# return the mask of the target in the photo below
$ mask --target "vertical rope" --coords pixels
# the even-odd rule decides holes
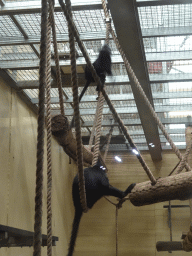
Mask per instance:
[[[109,146],[111,139],[113,131],[114,126],[112,126],[109,132],[108,140],[107,143],[104,155],[103,159],[105,163],[105,161],[108,153],[109,147]]]
[[[116,205],[116,256],[118,256],[118,205]]]
[[[51,29],[50,12],[49,12],[48,27],[48,32],[47,36],[48,38],[47,45],[48,43],[47,56],[47,84],[46,88],[47,104],[47,256],[52,256],[52,206],[52,200],[51,202],[52,196],[52,164],[51,143],[51,138],[52,134],[51,129]],[[50,11],[50,4],[49,6],[49,11]]]
[[[59,95],[59,99],[61,114],[64,115],[64,108],[63,93],[62,84],[60,68],[59,62],[58,51],[57,45],[56,32],[55,28],[54,11],[54,4],[53,0],[49,0],[49,16],[50,22],[52,26],[53,43],[54,49],[54,56],[56,67],[56,77],[58,89]]]
[[[93,144],[93,140],[94,138],[96,125],[98,116],[99,109],[99,105],[97,100],[97,104],[96,111],[94,121],[91,133],[89,141],[89,146],[90,150]]]
[[[103,106],[104,102],[104,98],[101,92],[99,92],[99,96],[98,103],[99,107],[97,120],[96,131],[95,141],[94,152],[92,163],[92,166],[94,166],[97,162],[99,154],[100,138],[101,131],[102,119]]]
[[[98,113],[96,129],[95,144],[94,149],[94,153],[92,163],[93,167],[97,162],[99,154],[100,138],[101,133],[102,119],[102,115],[104,102],[104,98],[102,94],[99,91],[98,109],[99,107]],[[110,23],[106,21],[106,41],[105,39],[106,44],[109,44],[109,40],[110,30],[109,32],[110,27]]]
[[[69,24],[68,25],[69,37],[71,61],[72,84],[73,93],[74,109],[75,130],[76,132],[77,152],[77,162],[79,174],[79,181],[80,199],[83,211],[86,212],[88,211],[86,202],[85,185],[84,179],[83,160],[83,152],[82,148],[81,129],[80,121],[79,102],[78,91],[77,76],[76,63],[75,44],[74,37],[71,28]],[[72,19],[71,5],[70,0],[65,0],[69,15]]]
[[[47,54],[47,38],[48,16],[48,10],[47,1],[43,0],[42,1],[41,26],[41,33],[40,54],[40,58],[39,81],[39,100],[38,119],[37,130],[38,128],[37,143],[37,151],[36,174],[36,185],[35,208],[35,213],[34,236],[34,241],[33,256],[41,256],[42,231],[42,208],[43,176],[43,172],[44,150],[44,137],[45,115],[45,96],[46,74],[47,62],[46,58]]]

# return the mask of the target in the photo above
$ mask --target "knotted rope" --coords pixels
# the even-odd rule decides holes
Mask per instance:
[[[34,235],[33,256],[41,256],[42,228],[42,208],[43,176],[43,172],[44,150],[44,139],[45,117],[45,90],[46,82],[47,60],[47,39],[48,17],[48,8],[47,1],[42,1],[41,24],[41,33],[40,54],[40,58],[39,81],[39,101],[38,118],[37,131],[38,129],[37,142],[37,151],[36,174],[36,184],[35,207],[35,218],[34,231]]]
[[[86,212],[88,211],[86,200],[85,183],[84,179],[83,160],[82,144],[81,133],[80,117],[79,106],[78,88],[77,79],[76,60],[75,47],[75,43],[73,34],[69,23],[68,25],[69,37],[70,51],[71,67],[73,96],[74,108],[75,131],[76,132],[77,152],[76,150],[77,157],[77,161],[78,169],[79,177],[78,175],[79,181],[80,199],[83,211]],[[72,19],[71,4],[70,0],[65,0],[66,6],[69,14]]]

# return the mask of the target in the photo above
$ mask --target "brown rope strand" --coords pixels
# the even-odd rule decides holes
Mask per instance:
[[[97,103],[96,112],[93,125],[89,141],[89,147],[91,150],[91,146],[92,147],[95,134],[95,130],[97,122],[98,115],[99,109],[99,105],[97,100]]]
[[[118,206],[116,206],[116,256],[118,256]]]
[[[98,102],[99,107],[97,120],[96,131],[95,141],[94,152],[92,163],[92,166],[94,166],[97,162],[99,154],[100,138],[101,130],[102,120],[102,116],[103,110],[104,98],[100,91],[99,93],[99,97]]]
[[[105,163],[105,161],[108,153],[109,147],[109,146],[111,139],[113,131],[114,126],[112,126],[109,132],[108,140],[107,143],[104,155],[103,159]]]
[[[51,205],[52,193],[52,161],[51,156],[52,158],[51,149],[51,138],[52,134],[51,127],[51,29],[50,16],[49,14],[48,31],[48,36],[47,34],[48,39],[47,44],[48,44],[47,55],[47,82],[46,86],[47,104],[47,256],[52,256],[52,209]],[[50,4],[49,6],[49,11],[50,9]]]
[[[54,5],[53,0],[49,0],[49,12],[50,20],[52,27],[53,42],[54,50],[54,56],[56,67],[56,77],[58,89],[59,95],[59,99],[61,114],[63,115],[65,114],[64,109],[63,91],[62,86],[61,74],[59,62],[58,50],[57,45],[56,32],[55,27],[54,10]]]
[[[39,102],[37,132],[38,133],[37,138],[37,151],[36,174],[36,184],[35,207],[35,218],[34,231],[34,235],[33,256],[41,256],[42,229],[42,208],[43,202],[42,204],[43,190],[43,172],[44,150],[44,139],[45,117],[45,93],[46,77],[47,59],[46,61],[47,53],[47,38],[48,16],[48,8],[47,1],[42,1],[41,24],[41,33],[40,54],[40,58],[39,81]]]
[[[72,81],[73,97],[74,107],[74,111],[75,129],[76,133],[77,151],[77,161],[79,176],[79,181],[80,199],[82,208],[84,212],[88,211],[86,200],[85,183],[84,179],[83,160],[82,142],[81,133],[80,117],[79,106],[78,88],[77,79],[76,61],[75,46],[75,42],[74,37],[69,24],[68,25],[69,36],[70,52],[71,65]],[[68,10],[69,15],[72,17],[71,6],[70,0],[65,0],[66,6]]]

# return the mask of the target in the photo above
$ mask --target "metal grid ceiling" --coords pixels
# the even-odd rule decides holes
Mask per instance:
[[[137,1],[139,18],[148,71],[155,110],[160,118],[164,123],[174,142],[181,148],[185,148],[185,138],[184,134],[186,125],[190,123],[192,112],[192,71],[192,55],[191,51],[192,43],[192,33],[190,28],[192,24],[192,4],[180,4],[166,5],[142,6],[142,1]],[[4,1],[4,8],[12,2],[14,8],[18,5],[18,11],[12,15],[11,12],[6,15],[1,14],[0,19],[0,35],[2,39],[0,42],[0,68],[4,70],[15,82],[16,86],[22,86],[22,90],[30,99],[33,104],[37,106],[38,91],[38,67],[30,68],[29,63],[38,63],[39,44],[40,36],[40,12],[23,13],[19,11],[20,2],[26,1],[12,1]],[[106,90],[110,98],[116,94],[116,99],[113,100],[113,104],[126,125],[136,144],[140,150],[148,148],[131,88],[127,77],[127,73],[118,51],[113,41],[111,39],[110,44],[112,51],[113,66],[112,67],[113,77],[108,77]],[[80,34],[84,40],[85,46],[90,56],[95,59],[99,50],[104,43],[105,31],[104,13],[101,8],[95,9],[94,4],[101,2],[97,1],[93,2],[93,9],[81,9],[81,3],[73,1],[71,2],[79,6],[77,10],[73,11],[74,20]],[[59,54],[61,54],[61,66],[64,67],[63,76],[69,74],[69,62],[66,56],[69,55],[69,45],[66,39],[68,36],[68,32],[66,20],[64,16],[61,12],[57,11],[55,15]],[[81,112],[81,116],[84,123],[82,130],[84,136],[88,136],[92,128],[90,124],[93,123],[96,106],[96,100],[91,100],[80,104]],[[65,104],[66,110],[69,110],[69,120],[71,120],[73,111],[71,103],[72,91],[70,85],[63,88],[68,100]],[[52,88],[51,93],[53,102],[52,107],[53,111],[59,110],[58,97],[58,92],[56,88]],[[123,150],[127,149],[123,144],[110,145],[110,150]],[[168,144],[159,130],[162,148],[170,148]],[[91,87],[87,90],[86,95],[92,96],[97,95],[95,87]],[[112,116],[109,110],[103,117],[104,123],[110,120]],[[105,136],[110,129],[110,125],[104,125],[102,129],[102,135]],[[120,134],[118,127],[114,127],[114,135],[117,136]],[[82,57],[81,51],[76,44],[78,58]],[[40,4],[40,1],[29,1],[29,10],[32,2]],[[125,100],[120,100],[122,95],[129,97]],[[33,82],[37,82],[31,89],[29,85]],[[108,111],[108,106],[104,103],[104,110]],[[18,63],[22,63],[22,68],[20,68]],[[83,88],[79,87],[79,94]],[[85,63],[80,66],[84,69]],[[128,81],[121,84],[119,81]],[[87,3],[83,1],[82,6]],[[27,38],[30,43],[26,43]]]

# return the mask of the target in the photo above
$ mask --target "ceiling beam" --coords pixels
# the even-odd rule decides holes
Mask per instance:
[[[156,113],[160,113],[176,111],[190,111],[192,108],[192,104],[189,104],[185,105],[169,105],[155,106],[155,109]],[[134,114],[138,113],[138,111],[137,107],[129,106],[125,106],[127,107],[115,107],[116,110],[118,114]],[[80,107],[80,115],[95,115],[96,109],[97,108],[88,108],[84,109]],[[103,115],[111,115],[111,112],[109,108],[108,107],[104,107],[103,110]],[[65,111],[65,115],[68,116],[72,116],[74,113],[73,109],[66,109]],[[60,111],[58,108],[58,110],[53,109],[52,111],[53,115],[58,115]],[[149,113],[149,111],[146,107],[146,111],[148,111]],[[154,119],[153,120],[154,122]]]
[[[132,150],[131,149],[127,149],[126,145],[120,144],[116,144],[114,145],[110,144],[109,147],[109,152],[114,152],[127,151],[132,152]],[[141,151],[148,151],[148,146],[146,145],[137,145],[138,150]],[[163,151],[164,150],[172,150],[171,147],[172,146],[166,145],[161,145]],[[180,150],[186,150],[186,145],[177,145],[177,148]],[[100,151],[105,151],[105,146],[104,148]],[[133,155],[135,154],[133,153],[132,153]]]
[[[165,28],[156,28],[142,29],[142,37],[145,38],[156,37],[177,36],[191,35],[191,27],[179,27],[167,28],[163,27]],[[4,37],[0,39],[0,46],[16,45],[35,44],[39,44],[40,42],[40,36],[36,35],[38,36],[30,36],[29,35],[27,39],[20,37]],[[106,31],[100,31],[98,32],[80,33],[81,40],[84,41],[105,40],[106,35]],[[69,38],[67,34],[57,34],[57,42],[59,43],[68,42]],[[146,58],[147,60],[147,55]]]
[[[14,2],[6,2],[6,4],[0,8],[0,16],[7,15],[16,15],[25,14],[40,13],[41,11],[41,2],[40,0],[38,1],[24,1],[18,2],[20,1]],[[87,10],[91,10],[102,9],[102,6],[101,1],[97,0],[93,0],[95,1],[87,2],[82,2],[78,1],[77,3],[73,3],[72,6],[72,10],[74,11]],[[55,0],[55,4],[54,11],[57,12],[61,12],[61,8],[57,0]]]
[[[14,56],[16,58],[18,58],[18,60],[11,61],[1,60],[0,63],[0,67],[4,69],[32,69],[39,68],[39,62],[38,57],[35,61],[34,56],[36,55],[28,53],[24,53],[23,52],[22,57],[20,53],[2,53],[1,59],[2,57],[9,59]],[[184,52],[176,52],[146,53],[146,58],[147,62],[156,62],[166,61],[187,60],[191,60],[192,58],[192,51],[186,51]],[[115,64],[124,64],[120,55],[112,55],[112,63]],[[78,57],[76,61],[78,66],[79,65],[86,65],[86,61],[85,61],[84,57]],[[62,59],[64,60],[60,60],[60,66],[70,66],[70,60],[66,60]],[[96,56],[91,56],[90,58],[92,62],[96,59]],[[51,65],[55,67],[55,63],[53,59]],[[34,59],[32,61],[27,59],[28,58]]]
[[[149,75],[150,81],[151,84],[156,83],[181,82],[191,82],[192,80],[192,74],[188,73],[184,74],[157,74]],[[130,83],[128,77],[126,76],[114,76],[113,79],[107,77],[106,80],[106,85],[114,85],[112,86],[121,85],[125,85]],[[21,89],[38,89],[39,87],[39,81],[35,80],[31,80],[27,81],[28,80],[24,81],[19,81],[17,82],[17,86]],[[66,75],[62,77],[62,80],[63,88],[71,88],[71,80],[70,76]],[[78,74],[78,83],[79,87],[83,87],[85,84],[84,74]],[[55,80],[52,80],[52,85],[51,83],[52,88],[57,88],[57,84],[56,84]],[[95,86],[95,84],[92,85]],[[122,96],[123,98],[123,93]]]
[[[177,91],[179,92],[162,92],[164,93],[159,92],[157,93],[153,93],[153,99],[169,99],[188,98],[192,98],[192,91],[187,92],[183,92]],[[131,93],[129,94],[110,94],[108,95],[110,100],[113,101],[127,101],[134,100],[133,94]],[[90,103],[97,102],[98,95],[87,95],[82,97],[81,103]],[[59,97],[51,97],[51,104],[59,104]],[[66,101],[64,98],[65,102],[66,103],[73,103],[73,97],[69,97]],[[33,104],[38,104],[38,98],[32,98],[31,100]]]
[[[175,134],[183,136],[186,136],[184,135],[185,133],[185,128],[182,128],[178,129],[166,129],[166,130],[170,135]],[[144,133],[142,129],[138,130],[134,130],[128,129],[129,134],[132,136],[144,135]],[[103,136],[103,137],[109,134],[109,130],[105,129],[106,130],[101,132],[101,136]],[[113,131],[113,136],[118,136],[123,134],[120,134],[119,129],[118,131],[117,129]],[[82,136],[85,137],[89,137],[90,135],[90,133],[88,132],[82,132]],[[159,132],[160,136],[163,135],[161,131]]]
[[[15,45],[35,44],[40,44],[40,34],[38,37],[38,35],[36,36],[29,36],[28,39],[25,39],[21,37],[6,37],[0,38],[0,46]],[[80,36],[81,40],[84,41],[104,40],[105,40],[106,36],[106,31],[100,31],[98,32],[89,32],[81,33]],[[57,42],[59,43],[68,42],[69,40],[69,38],[67,34],[57,34]]]
[[[190,51],[178,51],[173,52],[166,52],[146,53],[146,58],[147,62],[155,62],[168,61],[187,60],[191,60],[192,58],[192,52]],[[5,68],[24,68],[22,67],[31,68],[36,68],[39,64],[34,61],[34,63],[30,65],[30,61],[28,60],[29,58],[34,59],[34,54],[28,53],[22,53],[23,63],[19,65],[20,57],[21,59],[21,54],[16,52],[17,53],[3,53],[2,51],[1,55],[1,59],[5,58],[6,59],[10,59],[14,57],[14,60],[14,61],[7,61],[7,62],[3,60],[4,64],[10,66],[5,66]],[[112,63],[114,63],[123,64],[122,59],[120,55],[112,55]],[[78,57],[77,60],[77,65],[85,65],[86,63],[84,59],[84,57]],[[64,60],[64,58],[60,60],[60,65],[67,66],[69,66],[69,60]],[[91,56],[92,61],[94,61],[96,57],[97,56]],[[15,62],[16,61],[15,65],[11,62]],[[63,56],[64,56],[64,52],[63,51]],[[15,60],[17,58],[19,59]],[[54,63],[53,60],[52,63]],[[33,43],[28,43],[31,44]]]
[[[190,35],[192,34],[191,29],[191,27],[189,26],[183,27],[185,26],[179,26],[177,27],[164,27],[150,28],[144,29],[146,28],[142,28],[142,36],[143,38],[158,37],[175,36]]]
[[[161,122],[165,125],[174,124],[185,124],[187,126],[192,125],[192,116],[187,116],[189,117],[173,118],[160,118]],[[132,119],[130,118],[128,119],[123,119],[124,125],[128,127],[131,126],[141,126],[141,122],[139,118]],[[93,127],[93,121],[86,121],[82,124],[82,128],[89,127]],[[109,127],[111,126],[111,122],[109,121],[102,121],[102,127]],[[118,124],[116,123],[114,123],[114,126],[118,126]]]
[[[152,6],[167,5],[173,5],[184,4],[188,4],[192,3],[192,0],[137,0],[136,3],[137,7]]]
[[[7,69],[38,69],[39,67],[39,60],[25,60],[17,59],[19,60],[9,61],[0,61],[0,68]],[[122,59],[120,55],[112,55],[112,61],[114,64],[117,63],[122,63]],[[77,65],[85,65],[86,63],[84,57],[79,57],[76,59]],[[63,66],[71,66],[70,60],[60,60],[59,64],[60,64],[61,68]],[[90,56],[91,63],[92,62],[94,62],[97,56],[97,55],[93,56]],[[53,60],[51,60],[51,66],[54,66],[55,68],[55,61]],[[29,56],[31,55],[27,53],[22,56],[30,57]],[[5,55],[6,57],[6,54]],[[18,56],[19,58],[19,55]]]

